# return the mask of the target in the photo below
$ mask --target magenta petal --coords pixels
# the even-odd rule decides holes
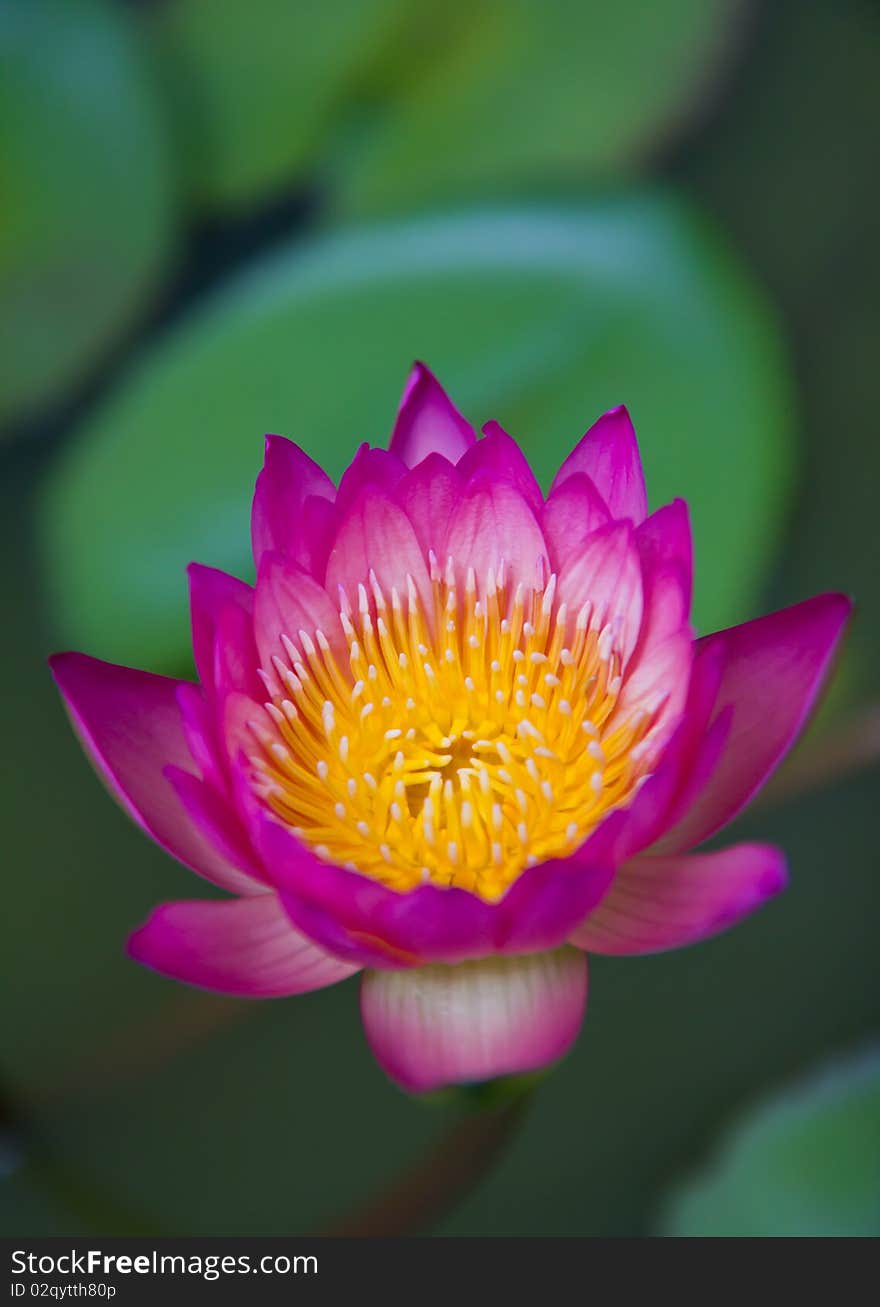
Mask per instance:
[[[215,642],[220,615],[228,608],[236,609],[248,618],[252,615],[254,596],[252,587],[220,570],[193,563],[188,568],[194,661],[201,681],[209,689],[214,687]],[[249,647],[240,651],[244,660],[250,652],[252,666],[256,660],[252,635]]]
[[[679,577],[685,600],[685,610],[689,613],[692,594],[693,564],[693,549],[688,507],[684,500],[676,499],[648,516],[635,531],[636,544],[642,559],[643,571],[647,580],[657,574],[668,574],[672,572]]]
[[[566,604],[572,625],[585,604],[590,604],[585,617],[589,625],[600,630],[609,624],[615,629],[613,645],[621,654],[625,665],[637,641],[641,627],[643,608],[643,594],[641,564],[634,542],[632,528],[626,522],[611,522],[590,534],[577,555],[560,571],[556,597]]]
[[[692,663],[685,710],[672,736],[662,747],[652,773],[635,795],[629,806],[607,819],[597,834],[617,819],[621,825],[612,832],[614,838],[607,855],[612,865],[619,866],[654,843],[673,820],[679,803],[693,786],[702,786],[715,766],[730,722],[724,714],[714,721],[710,730],[706,727],[720,680],[720,662],[716,651],[707,650]]]
[[[548,547],[551,569],[557,573],[576,560],[582,550],[587,537],[609,521],[609,510],[590,479],[581,472],[571,476],[549,495],[543,508],[540,520]]]
[[[241,874],[236,877],[228,876],[221,886],[235,893],[246,895],[258,892],[266,882],[247,837],[245,830],[234,809],[225,796],[205,782],[175,766],[168,766],[164,773],[189,817],[232,867],[238,869]]]
[[[503,480],[516,487],[536,516],[540,515],[544,501],[539,485],[526,458],[516,441],[503,430],[497,422],[491,420],[483,428],[484,434],[460,460],[457,469],[464,482],[477,481],[481,483]]]
[[[218,714],[220,733],[234,787],[234,779],[241,767],[242,761],[259,752],[257,744],[257,737],[252,727],[269,735],[271,725],[270,718],[262,704],[240,692],[230,692],[220,704]]]
[[[358,604],[358,585],[369,586],[370,573],[374,573],[386,599],[390,600],[392,588],[405,597],[410,577],[429,617],[432,611],[432,592],[425,557],[407,514],[379,488],[367,487],[359,494],[342,518],[328,559],[326,584],[329,592],[335,595],[342,586],[352,606]]]
[[[335,530],[336,518],[336,505],[329,500],[313,495],[307,497],[303,502],[300,521],[300,529],[290,558],[322,584],[325,576],[327,559]]]
[[[228,901],[186,901],[167,903],[155,909],[143,926],[131,935],[127,949],[132,957],[164,975],[208,989],[246,997],[263,998],[305,993],[332,985],[354,973],[357,968],[327,954],[295,931],[275,894],[267,893]]]
[[[219,615],[215,633],[213,670],[213,684],[216,696],[221,699],[228,691],[237,690],[253,696],[263,697],[262,683],[258,675],[259,658],[255,639],[253,613],[237,605],[227,605]]]
[[[816,698],[850,612],[852,603],[841,594],[824,594],[768,616],[706,637],[697,643],[700,656],[707,652],[721,658],[721,679],[710,721],[730,710],[731,722],[723,755],[685,817],[658,842],[657,852],[668,853],[695,847],[728,823],[749,801],[794,742]]]
[[[388,450],[412,469],[432,454],[439,454],[454,464],[475,441],[475,434],[472,428],[453,405],[440,384],[424,364],[417,362],[411,372],[405,387]]]
[[[713,853],[666,857],[642,856],[620,868],[610,890],[586,921],[573,933],[572,942],[589,951],[617,955],[649,953],[686,946],[731,927],[784,888],[787,880],[783,853],[770,845],[741,844]]]
[[[221,793],[226,791],[226,779],[213,703],[206,698],[200,687],[186,683],[180,683],[176,696],[181,715],[183,731],[190,754],[203,779]]]
[[[536,584],[541,577],[541,564],[547,555],[546,543],[534,513],[517,487],[513,483],[485,478],[474,482],[466,489],[449,524],[447,551],[454,561],[460,580],[465,581],[468,568],[474,567],[478,589],[485,585],[490,569],[499,577],[503,563],[505,576],[528,586]]]
[[[279,657],[289,666],[291,655],[280,637],[285,636],[303,654],[302,631],[310,641],[319,630],[334,650],[344,657],[345,643],[337,605],[331,601],[325,589],[300,567],[280,555],[266,553],[263,557],[257,582],[254,617],[256,644],[261,667],[267,674],[272,674],[272,657]]]
[[[184,682],[103,662],[78,653],[64,653],[50,659],[52,670],[78,735],[98,771],[122,807],[160,846],[192,869],[221,886],[240,883],[241,876],[190,819],[163,773],[168,765],[191,771],[193,762],[184,733],[177,695]]]
[[[620,406],[605,414],[590,428],[562,465],[551,487],[554,491],[575,473],[584,473],[589,476],[604,499],[614,519],[628,519],[636,525],[644,520],[647,510],[647,500],[643,470],[634,429],[626,407]]]
[[[291,441],[276,435],[267,435],[264,466],[257,479],[253,503],[251,528],[254,558],[257,568],[264,553],[270,551],[288,555],[302,563],[302,507],[307,498],[316,496],[331,503],[335,497],[335,487],[321,468]]]
[[[361,988],[361,1009],[366,1037],[379,1064],[388,1075],[408,1092],[423,1092],[458,1083],[480,1082],[501,1076],[535,1071],[557,1060],[568,1050],[581,1027],[587,996],[586,958],[574,949],[564,948],[551,952],[467,962],[454,967],[436,966],[407,971],[366,972]]]
[[[398,484],[395,494],[396,501],[409,518],[425,557],[433,550],[442,565],[445,561],[446,541],[450,519],[461,496],[462,482],[456,468],[439,454],[432,453],[409,472]]]
[[[573,859],[548,862],[526,870],[501,900],[489,904],[467,890],[426,885],[402,894],[354,871],[320,861],[299,843],[287,828],[267,816],[253,824],[252,834],[262,862],[298,928],[335,953],[380,968],[407,967],[437,961],[452,963],[493,953],[521,953],[549,949],[561,944],[603,895],[614,871],[609,851],[624,814],[613,814]]]
[[[693,655],[693,642],[691,630],[685,626],[658,640],[638,647],[629,665],[617,703],[609,723],[611,727],[622,725],[637,711],[644,711],[655,717],[651,729],[644,741],[644,747],[657,747],[660,742],[668,739],[680,720],[686,702]],[[674,591],[674,602],[680,598],[680,592]],[[675,605],[673,601],[669,607],[675,613]]]
[[[394,491],[407,472],[406,464],[394,453],[381,448],[371,448],[363,443],[358,449],[353,460],[344,473],[337,492],[335,521],[337,525],[350,510],[352,506],[366,488],[385,492],[386,496],[393,497]]]

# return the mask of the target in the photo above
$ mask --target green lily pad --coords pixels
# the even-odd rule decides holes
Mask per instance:
[[[283,0],[211,0],[169,0],[156,8],[154,26],[176,119],[183,170],[196,200],[207,207],[229,210],[245,208],[284,188],[319,153],[342,98],[389,37],[402,11],[402,0],[337,0],[332,4],[303,5]]]
[[[279,253],[231,285],[160,343],[66,448],[49,477],[41,513],[43,557],[58,641],[113,660],[166,669],[183,668],[189,641],[183,568],[191,559],[249,574],[249,506],[266,430],[291,436],[338,477],[361,440],[385,444],[410,361],[424,357],[476,424],[495,416],[521,441],[545,486],[573,443],[601,412],[622,401],[630,406],[640,437],[654,507],[680,494],[691,500],[697,547],[697,615],[704,630],[747,614],[776,542],[793,455],[788,436],[789,389],[779,341],[765,308],[744,274],[698,215],[671,196],[638,195],[604,200],[580,209],[473,213],[341,233]]]
[[[670,1198],[663,1222],[665,1234],[683,1237],[871,1237],[880,1236],[880,1050],[875,1049],[827,1067],[751,1112],[727,1137],[709,1168]]]
[[[4,342],[0,358],[0,426],[58,399],[102,354],[142,307],[170,249],[175,221],[166,130],[151,74],[134,20],[118,5],[101,0],[32,0],[2,6],[0,13],[0,172],[3,194],[0,215],[0,329]]]
[[[736,0],[671,0],[659,6],[626,0],[610,5],[603,0],[468,0],[464,3],[418,5],[421,26],[408,39],[381,91],[383,110],[362,116],[339,158],[338,181],[341,207],[350,214],[378,213],[451,197],[488,195],[530,182],[578,178],[601,179],[626,173],[669,136],[712,85],[722,60],[729,55],[742,5]]]

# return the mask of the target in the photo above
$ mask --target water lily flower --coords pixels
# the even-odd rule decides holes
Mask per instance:
[[[300,994],[361,973],[361,1011],[369,1045],[387,1074],[411,1092],[538,1069],[562,1056],[577,1035],[587,999],[587,953],[642,954],[691,944],[734,924],[783,888],[786,868],[780,850],[758,842],[693,853],[738,814],[787,752],[812,706],[850,610],[848,598],[831,593],[697,640],[690,624],[692,553],[687,507],[680,499],[650,513],[632,421],[622,406],[599,418],[564,461],[546,498],[516,442],[492,421],[479,439],[424,365],[416,365],[407,383],[388,450],[361,446],[337,487],[295,443],[270,435],[252,506],[256,587],[204,565],[189,568],[196,685],[66,652],[51,664],[81,742],[119,803],[159,845],[229,896],[163,904],[130,939],[130,955],[167,976],[226,993],[262,997]]]

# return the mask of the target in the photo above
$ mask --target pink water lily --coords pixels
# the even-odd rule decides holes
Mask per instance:
[[[206,566],[189,568],[196,685],[66,652],[52,659],[53,671],[81,740],[121,805],[168,852],[232,896],[163,904],[130,939],[131,956],[166,975],[225,993],[263,997],[300,994],[362,972],[361,1009],[368,1041],[385,1072],[412,1092],[537,1069],[563,1055],[578,1032],[587,998],[587,953],[640,954],[692,944],[735,923],[784,887],[781,851],[758,842],[692,853],[738,814],[784,756],[811,709],[850,610],[847,598],[830,593],[697,641],[690,625],[692,558],[687,506],[679,499],[650,514],[634,430],[624,407],[602,416],[568,455],[545,498],[516,442],[493,422],[479,440],[430,372],[417,364],[407,384],[388,450],[361,447],[337,487],[293,442],[270,435],[252,507],[256,587]]]

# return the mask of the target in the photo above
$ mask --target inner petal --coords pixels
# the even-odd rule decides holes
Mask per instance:
[[[341,620],[347,643],[347,660],[340,662],[321,631],[282,633],[272,669],[264,668],[264,682],[273,689],[263,721],[250,723],[254,788],[269,808],[322,858],[354,869],[400,891],[425,883],[465,888],[490,901],[499,898],[528,865],[573,852],[608,811],[628,801],[648,772],[650,748],[645,747],[659,704],[616,713],[622,680],[617,621],[594,622],[589,601],[576,614],[557,601],[555,575],[541,588],[527,588],[491,571],[478,585],[473,570],[459,586],[451,559],[443,570],[432,555],[430,609],[414,584],[386,595],[372,572],[353,597],[341,592]]]

